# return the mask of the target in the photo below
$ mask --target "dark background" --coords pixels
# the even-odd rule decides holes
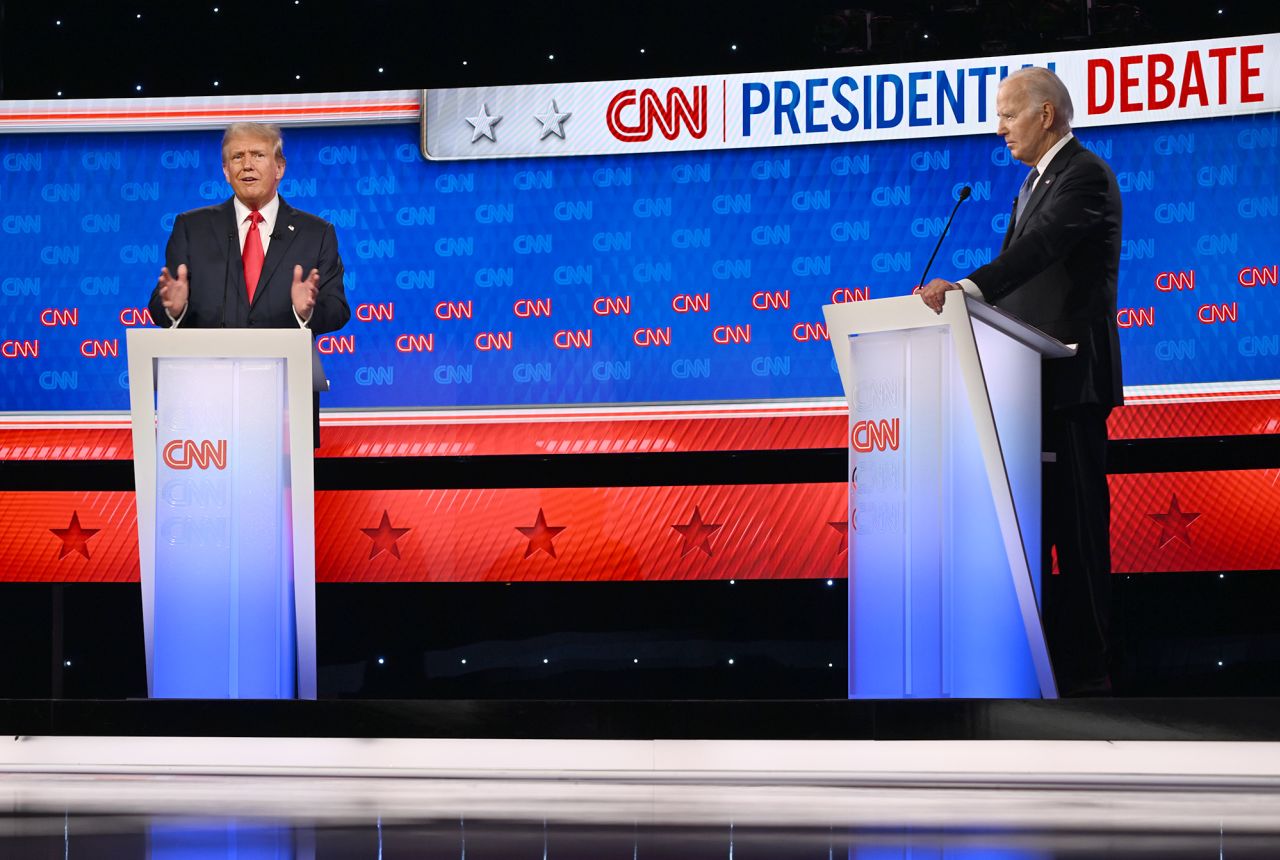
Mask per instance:
[[[1280,6],[1270,0],[1224,0],[1220,2],[1153,0],[897,0],[893,2],[724,2],[720,0],[638,0],[632,3],[574,0],[534,2],[363,0],[244,0],[23,2],[1,1],[0,98],[14,99],[124,97],[380,90],[612,79],[811,68],[1200,39],[1280,30]]]
[[[951,0],[889,3],[557,2],[544,3],[239,0],[17,3],[0,1],[0,98],[13,100],[380,90],[798,69],[1197,39],[1280,31],[1280,3],[1270,2],[1103,2],[1099,0]],[[320,585],[317,590],[321,697],[436,698],[843,698],[846,691],[846,583],[792,581],[551,584]],[[1280,579],[1275,572],[1207,572],[1116,577],[1114,601],[1118,695],[1276,695],[1280,690]],[[0,590],[0,698],[110,698],[146,695],[138,585],[5,585]],[[1112,470],[1280,468],[1274,439],[1211,438],[1113,444]],[[131,489],[128,464],[62,464],[42,473],[62,489]],[[369,489],[372,471],[358,463],[322,460],[318,467],[318,487]],[[50,488],[24,464],[0,463],[0,490]],[[688,483],[712,482],[725,456],[712,453],[690,460]],[[564,465],[563,484],[580,485],[603,465],[580,461]],[[786,475],[800,453],[768,453],[771,469]],[[810,480],[843,481],[842,465]]]

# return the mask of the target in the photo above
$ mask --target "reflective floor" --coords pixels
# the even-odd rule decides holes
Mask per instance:
[[[1084,787],[1027,789],[672,783],[556,780],[484,780],[33,775],[0,775],[0,858],[237,858],[439,858],[443,860],[636,860],[659,857],[686,860],[830,860],[834,858],[1271,858],[1280,856],[1280,791],[1139,791]]]

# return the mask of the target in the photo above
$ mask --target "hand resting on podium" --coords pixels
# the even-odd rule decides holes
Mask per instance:
[[[917,287],[915,291],[919,294],[926,305],[936,313],[941,314],[945,298],[945,293],[949,291],[963,289],[959,284],[935,277],[922,287]]]

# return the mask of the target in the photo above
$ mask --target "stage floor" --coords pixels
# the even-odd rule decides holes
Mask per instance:
[[[442,701],[414,702],[0,701],[0,858],[24,858],[456,858],[460,860],[641,860],[652,856],[690,860],[834,860],[840,858],[1259,858],[1280,856],[1280,702],[1271,699],[1183,700],[1118,701],[689,702]]]
[[[973,786],[783,783],[763,777],[730,782],[708,780],[578,779],[566,772],[537,779],[452,779],[387,777],[110,775],[10,773],[0,776],[0,856],[11,858],[405,858],[638,860],[643,857],[820,860],[838,857],[1091,858],[1273,858],[1280,849],[1280,792],[1267,788],[1141,790],[1097,785]]]

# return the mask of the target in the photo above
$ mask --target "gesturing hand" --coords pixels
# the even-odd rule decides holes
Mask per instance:
[[[295,265],[291,290],[291,295],[293,307],[298,316],[304,321],[309,320],[314,309],[319,283],[319,274],[317,269],[313,268],[304,280],[302,265]]]
[[[159,295],[165,309],[171,318],[176,319],[182,315],[187,305],[189,294],[188,266],[183,263],[178,265],[176,278],[171,275],[167,267],[162,268],[157,284],[159,288]]]

